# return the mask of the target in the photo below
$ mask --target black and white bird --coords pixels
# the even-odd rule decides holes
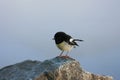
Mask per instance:
[[[71,48],[76,48],[74,47],[79,46],[76,42],[77,41],[84,41],[79,39],[74,39],[69,35],[64,32],[58,32],[54,35],[54,39],[57,47],[62,51],[60,55],[58,56],[62,56],[63,52],[66,51],[67,51],[67,53],[73,49]],[[67,57],[67,54],[66,55]]]

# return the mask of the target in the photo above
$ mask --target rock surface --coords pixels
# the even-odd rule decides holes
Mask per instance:
[[[42,62],[38,61],[33,61],[29,60],[19,63],[5,67],[1,69],[0,70],[0,80],[113,80],[112,77],[108,76],[99,75],[93,74],[84,70],[83,70],[78,61],[75,60],[71,58],[58,57],[48,60],[46,60]]]

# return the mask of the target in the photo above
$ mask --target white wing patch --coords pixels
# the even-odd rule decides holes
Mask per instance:
[[[73,42],[74,39],[72,38],[68,41]]]

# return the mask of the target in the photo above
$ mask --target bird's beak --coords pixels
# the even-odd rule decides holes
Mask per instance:
[[[55,40],[53,37],[52,40]]]

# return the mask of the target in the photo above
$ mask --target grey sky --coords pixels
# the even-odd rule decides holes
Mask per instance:
[[[57,31],[64,31],[72,36],[76,38],[84,39],[84,42],[80,43],[79,42],[80,47],[78,47],[70,52],[69,55],[79,61],[80,61],[81,65],[87,70],[95,73],[106,74],[104,75],[109,74],[115,76],[115,79],[118,79],[120,74],[119,70],[120,64],[118,64],[120,59],[120,25],[120,1],[118,0],[1,0],[0,3],[0,56],[0,67],[2,67],[29,59],[43,61],[43,60],[52,58],[58,55],[59,55],[60,51],[56,47],[54,42],[52,39],[54,35]]]

